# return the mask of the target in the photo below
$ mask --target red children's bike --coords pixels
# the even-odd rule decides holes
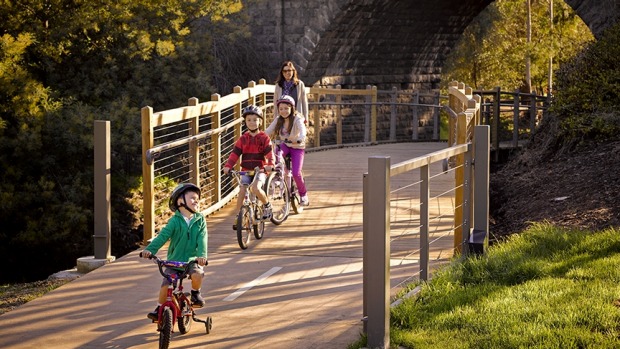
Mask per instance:
[[[157,330],[159,333],[159,349],[168,349],[170,342],[171,336],[174,331],[174,325],[178,322],[179,333],[184,334],[189,332],[193,321],[199,322],[205,324],[206,334],[209,334],[212,328],[212,319],[210,316],[203,320],[197,318],[188,292],[183,292],[183,287],[182,283],[183,279],[189,278],[189,272],[191,268],[196,261],[190,261],[189,263],[163,260],[152,254],[149,259],[153,259],[158,266],[161,275],[169,281],[168,291],[166,300],[159,308],[157,324]],[[164,267],[183,269],[183,271],[169,275],[164,272]],[[139,256],[142,257],[142,252]]]

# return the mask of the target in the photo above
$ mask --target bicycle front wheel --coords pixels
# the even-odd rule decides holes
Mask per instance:
[[[272,213],[271,222],[276,225],[279,225],[286,220],[290,212],[290,197],[288,188],[280,173],[277,173],[270,177],[266,185],[266,193],[272,206]]]
[[[166,307],[162,312],[161,326],[159,330],[160,331],[159,336],[159,349],[168,349],[169,347],[172,332],[173,328],[173,313],[171,308]]]
[[[244,250],[248,248],[248,246],[252,232],[252,219],[250,209],[248,206],[242,206],[239,212],[237,219],[237,238],[240,248]]]
[[[256,207],[255,211],[256,217],[255,217],[253,229],[255,238],[257,239],[261,239],[263,237],[265,224],[265,220],[262,218],[263,214],[263,208],[261,204],[259,204],[254,207]]]
[[[179,330],[181,334],[185,334],[189,332],[191,328],[192,322],[192,311],[190,301],[185,297],[180,297],[179,301],[180,311],[180,315],[177,319]]]

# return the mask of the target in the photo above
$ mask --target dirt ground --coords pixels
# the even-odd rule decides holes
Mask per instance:
[[[490,234],[491,242],[498,241],[510,234],[523,231],[533,222],[547,221],[556,225],[582,229],[597,230],[612,226],[620,227],[620,140],[597,144],[591,143],[576,150],[552,153],[544,149],[546,144],[534,144],[522,150],[507,163],[499,166],[491,175],[490,192],[490,209],[491,213]]]

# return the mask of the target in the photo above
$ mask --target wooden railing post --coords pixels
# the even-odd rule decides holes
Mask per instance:
[[[396,133],[397,113],[397,109],[396,105],[398,101],[398,97],[397,93],[398,91],[396,86],[393,86],[392,89],[390,99],[391,97],[390,114],[390,125],[389,140],[391,141],[395,141],[396,139]]]
[[[412,140],[418,140],[419,136],[419,109],[418,105],[420,100],[420,91],[416,89],[414,92],[413,108],[412,123]]]
[[[222,198],[222,181],[221,166],[222,162],[221,145],[222,133],[211,135],[212,144],[211,153],[211,158],[216,160],[210,162],[209,169],[211,171],[213,180],[211,181],[212,187],[209,188],[213,191],[214,201],[219,202]],[[218,111],[212,115],[213,128],[217,128],[221,127],[221,112]],[[211,94],[211,101],[216,102],[220,100],[220,94]]]
[[[153,129],[151,121],[153,113],[153,109],[147,106],[141,109],[142,146],[142,161],[143,183],[143,213],[144,217],[143,232],[143,243],[146,245],[153,236],[155,226],[154,217],[155,213],[154,192],[154,166],[147,165],[146,156],[146,151],[154,146],[154,142]]]
[[[364,110],[365,110],[364,117],[364,141],[365,143],[370,142],[370,120],[371,116],[370,115],[371,111],[370,110],[371,97],[368,93],[365,97],[365,101]],[[370,91],[372,87],[371,85],[367,85],[366,88],[367,91]]]
[[[514,91],[513,112],[513,131],[512,144],[515,149],[518,145],[519,125],[520,103],[520,93],[518,89]]]
[[[463,212],[464,192],[464,165],[465,159],[463,154],[456,155],[455,174],[455,210],[454,214],[455,218],[454,243],[455,252],[460,254],[462,245],[463,238],[463,225],[462,225],[465,213]],[[457,129],[456,134],[456,144],[466,144],[467,116],[463,111],[458,114],[456,125]]]
[[[370,140],[372,144],[376,144],[377,142],[377,88],[376,86],[372,86],[371,105],[371,135]]]
[[[367,329],[368,347],[373,348],[389,348],[390,290],[390,157],[368,157],[368,174],[366,178],[367,183],[365,193],[369,195],[363,198],[363,217],[368,218],[368,222],[364,223],[363,242],[363,250],[368,254],[363,256],[363,277],[365,282],[363,299],[369,303],[364,306],[367,312]]]
[[[190,178],[190,181],[200,188],[201,187],[200,178],[200,160],[198,143],[196,140],[192,140],[189,145]],[[199,117],[197,116],[190,119],[189,122],[189,136],[196,136],[199,132]],[[188,106],[198,106],[199,102],[197,98],[193,97],[188,100]]]
[[[420,277],[421,280],[428,281],[429,273],[429,269],[430,249],[429,244],[430,204],[430,165],[425,165],[420,168],[420,263],[419,267]]]
[[[233,119],[236,119],[241,117],[242,113],[242,108],[241,103],[237,103],[233,108]],[[242,127],[243,127],[245,123],[241,122],[236,125],[234,129],[234,134],[235,132],[234,140],[239,139],[242,134]],[[241,93],[241,87],[236,85],[233,89],[233,93]],[[240,167],[240,162],[237,162],[236,167],[237,171]]]
[[[433,111],[433,140],[437,141],[440,140],[440,109],[436,107],[435,107]],[[435,105],[440,105],[440,93],[439,91],[435,91],[434,102]]]
[[[501,88],[497,85],[494,92],[494,113],[492,129],[491,135],[494,149],[496,150],[494,154],[496,163],[499,159],[500,148],[499,141],[499,136],[501,120],[500,121],[501,101]]]
[[[341,145],[343,144],[342,125],[342,106],[341,104],[342,100],[342,96],[339,92],[335,97],[336,105],[337,103],[336,110],[336,143],[337,145]],[[336,88],[337,90],[341,90],[341,85],[337,85]]]
[[[312,109],[313,110],[314,128],[314,147],[320,147],[321,145],[320,135],[321,129],[321,122],[319,110],[319,105],[315,104]],[[314,101],[319,103],[320,99],[320,95],[317,91],[314,95]]]
[[[537,111],[537,97],[535,93],[532,93],[530,97],[531,102],[529,111],[530,117],[530,136],[533,134],[536,127]]]

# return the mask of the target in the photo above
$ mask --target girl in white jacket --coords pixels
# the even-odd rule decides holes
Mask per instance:
[[[276,145],[276,152],[280,152],[282,158],[290,154],[292,175],[298,189],[300,197],[300,204],[303,206],[308,206],[309,202],[306,188],[302,173],[305,151],[305,141],[307,130],[304,121],[304,116],[299,113],[295,110],[295,102],[293,98],[285,94],[277,100],[275,109],[278,115],[264,132],[272,138],[273,138]]]

